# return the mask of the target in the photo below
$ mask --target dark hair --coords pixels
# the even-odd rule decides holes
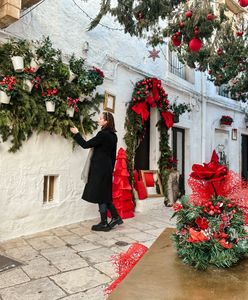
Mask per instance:
[[[104,127],[104,129],[107,129],[113,132],[116,132],[115,125],[114,117],[113,116],[110,112],[105,112],[105,111],[101,114],[103,114],[103,117],[105,121],[106,119],[107,123]]]

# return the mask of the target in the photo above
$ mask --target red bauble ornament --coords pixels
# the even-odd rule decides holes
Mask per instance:
[[[195,29],[194,32],[195,35],[198,35],[199,33],[199,29]]]
[[[180,46],[181,42],[181,40],[177,38],[179,37],[179,36],[175,34],[172,36],[172,45],[176,47]]]
[[[221,56],[223,52],[222,48],[218,48],[217,53],[220,57]]]
[[[241,31],[237,31],[236,34],[237,36],[242,37],[243,36],[243,32]]]
[[[179,25],[180,28],[182,28],[186,25],[185,24],[184,22],[180,22]]]
[[[193,14],[191,10],[190,10],[186,12],[185,15],[187,18],[191,18]]]
[[[212,21],[213,19],[214,21],[215,15],[212,13],[208,13],[207,18],[207,19]]]
[[[247,7],[248,5],[248,0],[239,0],[239,5],[242,7]]]
[[[193,38],[189,43],[189,48],[192,50],[190,51],[197,52],[201,49],[202,45],[202,41],[198,38]]]

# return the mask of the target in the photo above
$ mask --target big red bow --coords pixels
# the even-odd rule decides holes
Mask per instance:
[[[164,118],[164,121],[168,129],[172,127],[174,123],[173,120],[173,114],[171,112],[167,111],[165,112],[163,112],[161,113],[163,118]]]
[[[146,102],[141,102],[137,104],[132,107],[132,110],[137,113],[137,114],[141,116],[142,120],[142,122],[146,121],[148,119],[149,115],[149,111],[148,111]]]
[[[161,80],[159,80],[155,78],[153,78],[152,81],[152,94],[148,95],[146,99],[146,101],[151,107],[155,107],[156,105],[156,101],[158,101],[160,99],[158,86],[161,86]]]
[[[198,164],[194,164],[192,167],[193,172],[189,175],[192,177],[196,179],[203,180],[210,180],[214,181],[217,180],[221,180],[226,174],[227,176],[228,171],[226,166],[220,165],[214,162],[210,162],[208,163],[204,163],[203,166]]]

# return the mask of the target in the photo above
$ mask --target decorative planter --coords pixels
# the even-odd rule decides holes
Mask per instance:
[[[47,112],[54,112],[55,110],[55,103],[51,101],[47,101],[45,102],[46,106]]]
[[[74,116],[74,112],[75,112],[74,108],[70,107],[68,108],[67,108],[66,112],[68,116],[72,118]]]
[[[69,74],[69,79],[66,81],[69,82],[69,83],[73,81],[74,78],[75,80],[76,76],[70,69],[69,71],[70,75]]]
[[[173,122],[175,123],[179,123],[179,116],[177,115],[173,115]]]
[[[33,58],[32,59],[30,63],[30,67],[35,69],[35,72],[39,69],[40,65],[40,63]]]
[[[85,94],[80,94],[79,99],[80,102],[82,102],[86,99],[87,95]]]
[[[0,91],[0,103],[9,104],[11,97],[12,96],[8,96],[4,91]]]
[[[14,69],[17,72],[22,72],[24,68],[24,62],[23,57],[19,56],[13,56],[11,59]]]
[[[231,126],[232,124],[232,122],[230,121],[224,121],[220,120],[220,124],[222,125]]]
[[[31,93],[33,86],[34,85],[31,80],[27,79],[24,79],[23,84],[24,89],[30,93]]]

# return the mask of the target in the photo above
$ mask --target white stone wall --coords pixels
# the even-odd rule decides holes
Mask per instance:
[[[60,49],[66,54],[74,53],[78,56],[84,56],[88,64],[100,67],[105,73],[106,77],[103,85],[99,88],[100,92],[108,91],[116,96],[115,120],[118,133],[118,147],[125,147],[123,140],[124,133],[125,103],[130,100],[134,83],[145,75],[158,77],[164,80],[164,85],[169,95],[170,101],[178,97],[178,101],[192,103],[192,112],[181,117],[178,127],[185,128],[185,174],[187,179],[193,163],[199,163],[210,160],[212,151],[216,146],[216,129],[221,129],[218,122],[221,115],[227,114],[233,116],[235,120],[233,127],[238,128],[238,141],[232,141],[230,137],[230,128],[222,130],[227,131],[229,138],[229,155],[230,167],[239,172],[240,168],[240,133],[248,133],[244,126],[243,117],[234,101],[228,101],[226,109],[225,99],[216,96],[214,85],[201,78],[201,73],[196,73],[194,85],[168,73],[168,59],[166,47],[161,48],[160,58],[153,62],[148,56],[148,49],[145,42],[118,30],[110,30],[100,25],[91,32],[86,31],[89,24],[89,18],[70,0],[46,0],[34,10],[9,27],[5,31],[15,36],[35,40],[49,35],[55,47]],[[80,199],[84,186],[79,177],[88,152],[78,147],[73,152],[71,143],[61,137],[43,133],[37,136],[35,133],[16,154],[8,153],[8,143],[0,143],[0,197],[1,201],[0,220],[0,240],[3,240],[99,216],[97,205],[86,203]],[[55,202],[48,205],[43,206],[43,177],[50,174],[59,175],[58,188],[58,196]],[[156,128],[151,126],[151,144],[150,167],[155,168],[159,157],[158,144],[158,136]],[[74,0],[89,16],[94,17],[99,7],[100,0],[91,0],[87,1]],[[112,28],[121,28],[108,16],[100,22]],[[152,112],[151,124],[156,124],[156,113]],[[89,46],[88,52],[83,51],[86,41]],[[201,98],[201,92],[209,97]],[[213,102],[218,98],[221,104]],[[5,38],[3,31],[0,37]],[[207,120],[203,125],[202,119]]]

